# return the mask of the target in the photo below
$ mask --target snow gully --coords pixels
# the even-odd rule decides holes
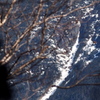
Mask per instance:
[[[71,52],[68,54],[71,55],[68,57],[66,56],[66,58],[64,58],[64,59],[68,59],[69,60],[68,63],[65,66],[67,66],[66,70],[65,70],[65,67],[59,68],[60,71],[61,73],[61,77],[57,80],[53,84],[58,86],[61,85],[62,82],[65,80],[66,77],[69,75],[69,71],[71,71],[69,67],[72,65],[74,58],[77,51],[78,50],[78,46],[79,46],[79,35],[80,35],[80,31],[79,30],[80,29],[81,23],[79,22],[77,23],[77,26],[76,29],[78,33],[78,35],[77,35],[76,43],[73,45],[73,47],[72,47]],[[53,95],[56,91],[58,89],[56,87],[52,87],[48,90],[48,92],[43,96],[37,100],[46,100],[49,99],[51,95]],[[66,84],[71,80],[67,81]],[[62,59],[63,60],[63,59]]]

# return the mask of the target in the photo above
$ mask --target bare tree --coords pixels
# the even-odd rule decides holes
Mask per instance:
[[[37,94],[40,89],[44,90],[50,87],[55,79],[59,77],[59,73],[60,73],[56,67],[54,66],[57,66],[56,55],[59,54],[63,54],[67,55],[70,51],[69,45],[70,46],[72,46],[76,40],[77,36],[77,32],[75,33],[71,33],[71,30],[77,27],[78,23],[82,23],[81,19],[82,15],[78,16],[77,15],[73,18],[69,18],[68,16],[69,16],[73,13],[77,12],[77,13],[82,9],[92,6],[97,3],[99,3],[99,1],[92,2],[92,3],[86,6],[81,7],[73,9],[72,1],[68,0],[32,0],[26,1],[28,0],[23,1],[19,0],[13,0],[11,1],[9,0],[4,2],[0,2],[0,29],[1,33],[0,34],[2,35],[3,47],[1,48],[2,52],[1,54],[2,56],[0,60],[1,65],[3,65],[8,64],[7,68],[8,72],[8,80],[11,84],[11,86],[15,86],[21,84],[21,86],[24,85],[22,84],[27,85],[26,91],[26,96],[20,91],[19,87],[17,87],[20,95],[21,92],[20,98],[24,100],[26,100],[30,99],[33,95]],[[70,88],[77,85],[84,79],[91,75],[87,75],[84,77],[72,86],[64,87],[65,88]],[[62,87],[56,86],[56,87],[60,88],[64,88]],[[95,76],[94,73],[93,76]]]

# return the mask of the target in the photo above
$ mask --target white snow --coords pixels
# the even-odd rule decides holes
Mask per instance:
[[[53,85],[56,85],[59,86],[65,79],[69,75],[70,68],[69,67],[72,65],[73,62],[73,60],[75,56],[75,54],[77,50],[79,48],[77,47],[79,43],[79,32],[77,37],[76,43],[74,44],[74,46],[72,47],[72,51],[70,52],[70,57],[69,58],[65,54],[64,57],[60,57],[59,60],[62,60],[63,63],[63,67],[62,68],[61,67],[59,69],[61,73],[61,76],[60,79],[59,79],[54,82]],[[47,92],[45,95],[37,100],[47,100],[52,95],[53,95],[57,88],[56,87],[52,87]],[[78,24],[80,26],[80,22]],[[68,61],[66,65],[66,61]],[[67,81],[66,84],[69,82]],[[63,61],[65,61],[65,63]],[[58,56],[60,56],[58,55]],[[68,60],[69,60],[69,61]],[[66,68],[66,69],[65,68]],[[69,80],[70,81],[70,80]]]
[[[82,49],[88,53],[89,56],[94,49],[95,51],[95,45],[93,45],[92,36],[91,36],[87,42],[87,45]]]
[[[87,62],[86,60],[86,65],[88,65],[94,60],[88,60]]]
[[[78,44],[79,35],[80,34],[78,34],[76,42],[72,48],[72,50],[69,55],[71,56],[69,57],[65,55],[63,55],[63,56],[59,54],[60,55],[57,55],[59,59],[59,61],[63,61],[60,63],[63,64],[63,67],[60,67],[59,69],[61,73],[61,75],[60,79],[59,79],[54,82],[54,86],[55,85],[59,86],[65,79],[69,74],[68,72],[70,71],[69,66],[71,66],[73,62],[73,60],[75,56],[76,50],[77,52],[78,47],[77,47],[79,43]],[[94,59],[98,57],[97,54],[100,53],[100,49],[96,49],[95,46],[95,45],[92,40],[93,35],[94,36],[95,32],[95,28],[94,27],[96,22],[97,22],[96,20],[95,22],[91,24],[92,33],[94,34],[90,35],[90,38],[86,41],[86,45],[83,49],[83,51],[86,51],[88,56],[89,55],[95,50],[99,50],[98,51],[95,55],[94,53]],[[85,19],[87,17],[93,17],[98,18],[98,14],[91,14],[91,11],[95,8],[93,7],[89,7],[91,8],[87,8],[84,10],[83,8],[84,15],[86,15],[81,18]],[[51,87],[44,96],[39,99],[40,100],[45,100],[49,99],[50,96],[53,95],[57,88],[55,87]],[[79,60],[80,62],[80,60],[84,54],[85,53],[81,53],[77,59],[75,63],[77,63]],[[89,60],[87,60],[87,62],[85,57],[84,57],[85,62],[86,61],[86,65],[87,65],[93,61],[93,59]],[[86,0],[83,2],[86,4],[90,3]],[[97,33],[96,38],[99,36]],[[67,84],[70,80],[65,83]],[[99,19],[98,21],[99,22]],[[66,62],[67,61],[69,62]]]
[[[75,65],[77,63],[82,59],[84,58],[82,58],[83,54],[82,52],[81,55],[80,53],[76,61],[75,60]]]
[[[84,1],[85,4],[89,4],[89,2],[88,1]]]

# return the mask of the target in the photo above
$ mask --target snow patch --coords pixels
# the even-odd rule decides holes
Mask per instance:
[[[89,56],[94,49],[95,51],[95,45],[93,45],[92,37],[89,37],[91,38],[87,41],[87,45],[82,49],[88,53]]]
[[[58,59],[63,61],[64,59],[65,62],[62,63],[64,63],[64,66],[59,68],[60,72],[61,72],[61,76],[60,79],[57,80],[52,84],[55,85],[59,86],[65,79],[69,74],[70,68],[68,68],[72,65],[77,49],[78,49],[79,39],[79,32],[77,38],[76,42],[72,48],[72,51],[70,52],[70,56],[68,59],[67,55],[65,56],[64,54],[64,57],[60,57],[62,58]],[[43,97],[39,98],[39,100],[45,100],[49,99],[50,96],[53,95],[57,88],[55,87],[51,87],[48,91]],[[69,59],[69,62],[68,60],[67,65],[66,63],[65,65],[66,61],[67,60]],[[78,22],[79,27],[80,26],[80,22]],[[67,84],[70,80],[65,83]],[[56,56],[61,56],[59,54]]]

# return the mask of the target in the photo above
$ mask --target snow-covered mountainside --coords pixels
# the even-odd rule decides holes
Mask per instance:
[[[62,67],[63,70],[60,70],[62,74],[61,75],[60,79],[56,80],[54,83],[54,84],[64,86],[72,85],[84,76],[90,74],[94,72],[97,72],[97,74],[100,70],[100,28],[99,30],[100,24],[100,4],[98,4],[92,7],[88,8],[87,7],[84,11],[83,9],[84,16],[82,17],[82,21],[80,29],[80,32],[78,32],[77,39],[75,43],[72,47],[71,52],[68,54],[70,55],[69,58],[66,58],[65,55],[60,57],[59,57],[62,61],[64,63],[65,69]],[[73,88],[67,89],[57,89],[53,87],[54,88],[49,89],[49,90],[44,96],[41,100],[99,100],[100,98],[100,87],[98,86],[93,86],[95,85],[90,86],[86,85],[87,86],[77,86]],[[92,78],[88,78],[82,82],[85,83],[89,83],[87,84],[96,83],[100,83],[99,79],[100,77],[93,77]],[[87,4],[90,2],[84,1],[84,3],[82,3],[82,5]],[[67,62],[66,64],[67,59],[71,59]]]
[[[18,4],[16,3],[7,23],[6,22],[1,30],[2,37],[0,39],[0,44],[1,42],[3,36],[4,40],[10,41],[0,45],[0,60],[4,54],[4,49],[8,56],[1,61],[7,62],[4,60],[9,59],[9,66],[8,68],[9,72],[9,76],[13,76],[8,81],[12,87],[13,91],[13,100],[99,100],[100,88],[96,85],[89,85],[90,84],[95,84],[100,83],[99,76],[96,77],[100,70],[100,28],[99,30],[100,24],[100,3],[94,4],[92,2],[97,0],[58,0],[45,0],[30,0],[19,0]],[[64,87],[73,85],[85,76],[91,74],[92,77],[88,77],[78,84],[89,84],[87,85],[79,86],[67,89],[55,88],[58,87]],[[96,74],[93,77],[92,74]],[[14,30],[16,26],[16,31]],[[6,49],[6,45],[7,47],[9,49]],[[7,52],[6,50],[11,51]],[[2,46],[5,45],[5,47]],[[13,45],[13,50],[12,48]]]

